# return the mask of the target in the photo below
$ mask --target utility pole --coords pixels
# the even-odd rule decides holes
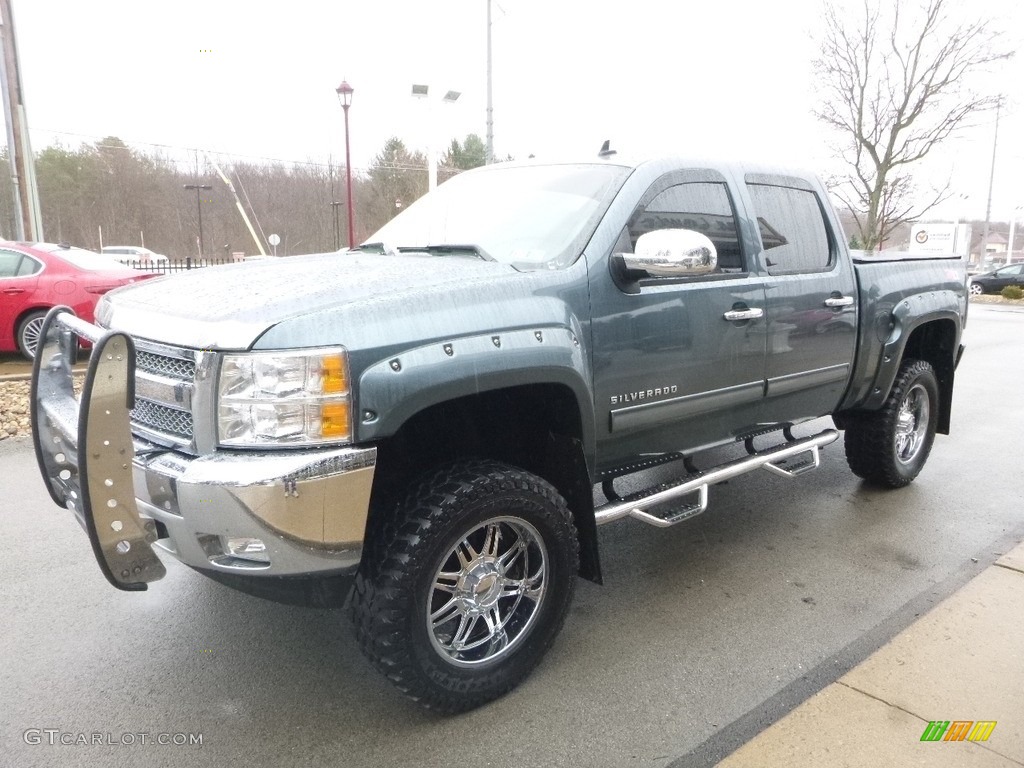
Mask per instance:
[[[487,6],[486,22],[487,26],[487,71],[486,96],[487,100],[486,109],[486,141],[485,164],[490,164],[494,162],[493,134],[492,72],[492,27],[491,8],[492,0],[486,0]]]
[[[203,258],[203,237],[201,205],[201,191],[213,189],[211,185],[199,184],[187,184],[182,186],[187,190],[195,190],[197,198],[198,230],[199,228],[198,246],[199,258]]]
[[[43,237],[42,221],[35,174],[34,161],[29,138],[23,90],[21,80],[11,0],[0,0],[0,76],[11,172],[16,212],[15,228],[16,240],[42,241]]]
[[[334,250],[340,250],[340,234],[339,209],[342,205],[342,201],[333,200],[330,204],[333,210],[334,238]]]

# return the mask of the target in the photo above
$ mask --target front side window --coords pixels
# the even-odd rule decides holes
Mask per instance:
[[[637,240],[642,234],[660,229],[685,229],[697,231],[707,236],[715,245],[718,255],[718,272],[738,272],[744,269],[735,213],[724,183],[690,182],[671,186],[652,199],[650,203],[635,212],[627,226],[631,246],[635,248]]]
[[[748,184],[747,187],[752,201],[766,259],[769,274],[826,271],[833,264],[833,255],[822,211],[816,193],[807,190],[762,184]]]

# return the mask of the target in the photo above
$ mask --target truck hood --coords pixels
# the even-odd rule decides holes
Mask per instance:
[[[140,337],[183,346],[229,349],[247,349],[265,331],[283,321],[350,304],[369,302],[397,307],[431,294],[441,304],[452,289],[483,284],[501,283],[530,278],[510,266],[469,257],[330,253],[203,268],[111,292],[103,299],[95,315],[102,326],[121,329]]]

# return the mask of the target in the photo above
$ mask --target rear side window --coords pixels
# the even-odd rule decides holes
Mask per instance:
[[[723,272],[737,272],[742,270],[743,266],[735,214],[725,185],[720,183],[689,182],[669,187],[653,198],[651,202],[634,214],[628,225],[630,241],[634,249],[639,236],[652,231],[666,229],[687,229],[697,231],[707,236],[715,245],[718,255],[718,269]]]
[[[21,253],[4,250],[0,250],[0,278],[11,278],[19,275],[19,269],[23,256]]]
[[[770,274],[825,271],[833,264],[833,255],[822,211],[816,194],[807,190],[760,184],[747,184],[753,205]]]
[[[17,276],[28,276],[36,273],[40,271],[42,267],[40,263],[28,256],[24,256],[17,271]]]

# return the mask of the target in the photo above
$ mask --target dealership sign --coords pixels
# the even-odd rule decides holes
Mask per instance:
[[[936,222],[934,223],[914,223],[911,228],[911,237],[908,251],[914,253],[953,254],[966,255],[969,247],[970,233],[970,224],[964,224]]]

